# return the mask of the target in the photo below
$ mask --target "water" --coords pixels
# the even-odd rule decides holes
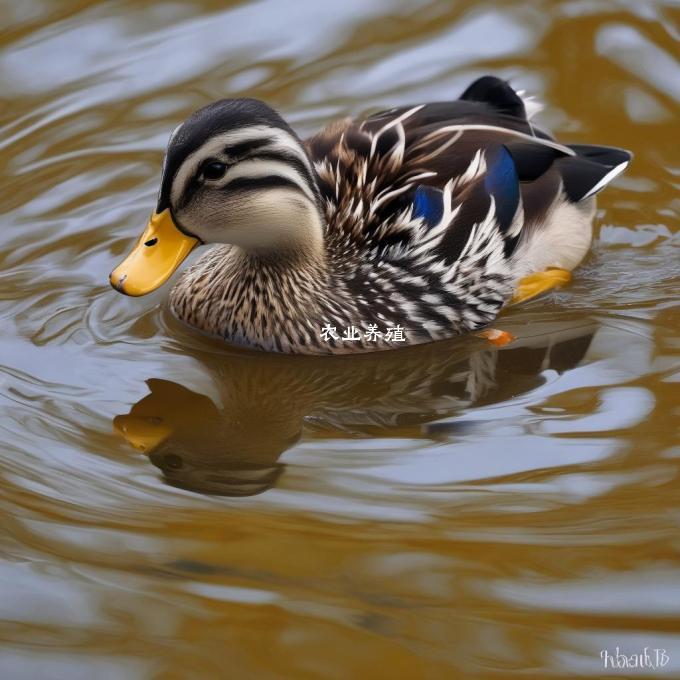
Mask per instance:
[[[660,1],[478,2],[201,2],[4,2],[0,40],[0,279],[0,450],[2,489],[0,668],[4,678],[408,678],[626,676],[626,671],[604,670],[601,650],[665,649],[670,661],[661,669],[636,671],[636,678],[680,675],[680,448],[677,433],[678,328],[679,98],[678,4]],[[510,79],[547,102],[540,120],[566,141],[620,145],[636,153],[631,169],[600,197],[594,249],[568,289],[509,312],[495,324],[519,338],[501,351],[470,338],[372,357],[321,359],[266,356],[228,348],[185,329],[167,313],[166,290],[135,301],[110,291],[106,276],[138,235],[154,203],[163,148],[171,129],[194,109],[225,94],[257,96],[278,108],[302,135],[333,119],[399,104],[454,97],[474,78],[489,71]]]

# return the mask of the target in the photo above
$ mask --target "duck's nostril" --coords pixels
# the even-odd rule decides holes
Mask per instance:
[[[153,246],[158,242],[158,238],[156,237],[153,238],[145,242],[144,245],[148,247]]]

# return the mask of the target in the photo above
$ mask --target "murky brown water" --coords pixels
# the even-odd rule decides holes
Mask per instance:
[[[678,5],[673,0],[536,2],[240,2],[65,2],[0,1],[0,210],[0,437],[2,534],[0,660],[2,678],[401,678],[605,676],[600,650],[665,649],[670,661],[663,669],[636,671],[636,677],[680,676],[680,448],[677,433],[679,100]],[[519,338],[500,352],[473,338],[369,357],[326,359],[284,358],[234,351],[187,331],[167,314],[164,290],[148,299],[126,299],[109,289],[106,276],[139,232],[154,202],[162,151],[171,129],[193,109],[225,94],[258,96],[279,108],[301,133],[309,133],[336,116],[456,95],[475,76],[495,71],[546,100],[542,121],[567,141],[621,145],[637,154],[630,171],[600,198],[598,241],[570,289],[509,312],[498,325]],[[113,430],[115,417],[138,446],[131,447]]]

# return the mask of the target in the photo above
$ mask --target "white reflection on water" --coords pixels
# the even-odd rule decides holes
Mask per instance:
[[[199,77],[218,63],[230,64],[231,69],[242,68],[257,60],[265,61],[287,59],[310,61],[319,59],[342,42],[352,25],[382,13],[395,3],[384,0],[371,1],[351,0],[337,4],[330,13],[324,4],[308,0],[285,4],[272,0],[264,0],[193,18],[181,5],[164,4],[158,8],[140,8],[107,16],[105,7],[81,14],[74,20],[64,19],[58,25],[37,33],[6,51],[0,58],[0,83],[9,93],[29,94],[60,89],[67,85],[79,84],[82,95],[90,102],[115,101],[162,88]],[[99,75],[96,83],[87,83]]]
[[[677,586],[680,581],[680,570],[649,566],[630,573],[617,573],[615,580],[609,573],[584,573],[581,578],[572,580],[560,578],[559,582],[547,583],[522,582],[519,578],[507,583],[500,581],[489,584],[498,597],[510,601],[562,612],[597,612],[621,616],[625,615],[644,614],[648,616],[680,616],[680,590]]]
[[[600,390],[597,412],[578,418],[569,417],[558,420],[545,419],[542,423],[540,428],[543,433],[548,434],[582,433],[618,430],[631,427],[643,421],[654,409],[655,401],[654,396],[647,388],[637,387],[618,387]]]
[[[540,22],[535,15],[516,17],[493,12],[474,14],[435,37],[389,56],[368,67],[354,78],[353,95],[367,97],[375,91],[382,91],[398,71],[403,73],[394,87],[417,87],[423,83],[437,78],[437,83],[441,87],[441,79],[453,70],[457,70],[469,63],[484,59],[492,59],[529,49],[541,38]],[[329,96],[332,84],[328,83],[323,89],[313,92],[318,97]],[[432,58],[434,54],[442,55],[437,59]],[[308,91],[307,99],[314,99]],[[336,90],[334,97],[339,96]]]
[[[596,47],[600,53],[613,60],[621,67],[629,70],[638,77],[674,99],[680,102],[680,62],[630,26],[623,24],[611,24],[600,29],[596,41]]]

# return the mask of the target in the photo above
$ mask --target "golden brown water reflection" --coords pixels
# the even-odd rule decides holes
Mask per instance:
[[[677,2],[667,1],[469,2],[199,2],[0,2],[0,155],[2,227],[0,234],[0,432],[2,472],[1,677],[25,678],[378,678],[626,676],[626,671],[604,671],[600,650],[664,648],[671,660],[662,670],[637,670],[634,677],[680,676],[680,449],[677,436],[679,88]],[[507,313],[501,325],[519,338],[500,352],[474,338],[368,357],[324,359],[265,356],[228,348],[190,332],[168,316],[164,292],[139,300],[124,299],[108,289],[107,274],[135,237],[153,205],[163,147],[171,129],[193,109],[223,95],[261,97],[278,108],[305,135],[335,117],[455,95],[475,76],[495,71],[546,100],[542,121],[567,141],[622,145],[636,154],[631,170],[601,197],[594,251],[568,290]]]

